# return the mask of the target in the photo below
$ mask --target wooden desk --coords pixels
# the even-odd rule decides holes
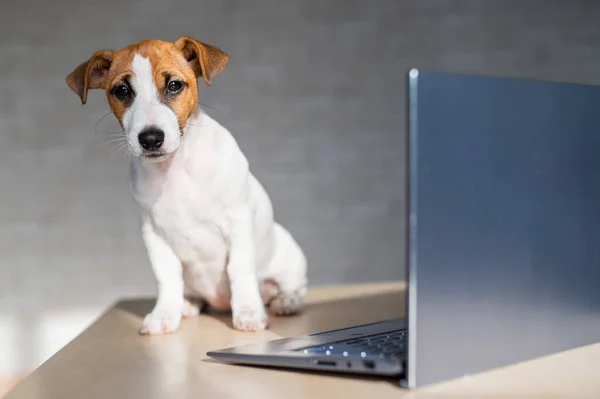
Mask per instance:
[[[448,382],[409,392],[398,388],[394,381],[370,378],[361,378],[226,365],[212,360],[205,355],[208,350],[365,323],[399,316],[402,308],[402,285],[398,283],[315,288],[310,292],[306,312],[301,316],[290,318],[273,318],[271,330],[259,333],[245,333],[233,331],[229,315],[205,315],[184,321],[179,332],[168,336],[144,337],[136,334],[142,317],[154,305],[152,300],[123,301],[114,306],[87,330],[28,377],[7,395],[6,399],[82,399],[221,398],[378,398],[482,397],[600,398],[600,344],[587,347],[458,380]]]

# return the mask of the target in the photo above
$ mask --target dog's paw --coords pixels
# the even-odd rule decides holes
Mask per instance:
[[[242,331],[249,331],[254,332],[263,330],[267,328],[269,324],[269,320],[267,315],[263,309],[243,309],[239,311],[234,311],[233,316],[233,325],[235,329]]]
[[[269,305],[269,307],[272,313],[278,316],[282,316],[291,315],[297,314],[301,312],[303,307],[303,297],[298,293],[281,293],[274,298],[273,298]]]
[[[173,333],[177,330],[180,324],[182,316],[182,312],[181,309],[156,309],[145,317],[140,330],[140,334],[145,335],[152,335]]]
[[[198,316],[201,312],[203,305],[202,301],[198,300],[192,300],[192,301],[185,299],[183,304],[181,313],[183,318],[188,318]]]

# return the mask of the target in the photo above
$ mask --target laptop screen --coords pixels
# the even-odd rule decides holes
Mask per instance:
[[[439,381],[600,341],[600,87],[523,80],[441,74],[413,70],[410,74],[409,185],[409,330],[408,385],[412,386]]]

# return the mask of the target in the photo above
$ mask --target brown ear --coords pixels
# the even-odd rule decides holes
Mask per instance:
[[[79,95],[83,104],[87,103],[87,95],[88,89],[93,89],[104,88],[109,69],[113,59],[113,52],[104,50],[96,52],[87,62],[80,65],[71,73],[65,78],[68,85],[75,93]]]
[[[216,47],[199,42],[189,37],[183,36],[176,40],[174,44],[182,53],[194,71],[197,77],[202,77],[207,84],[210,84],[212,79],[222,71],[228,63],[229,59],[228,55]]]

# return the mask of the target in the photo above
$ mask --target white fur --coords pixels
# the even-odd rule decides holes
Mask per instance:
[[[177,117],[171,109],[159,101],[156,87],[154,81],[152,68],[149,59],[136,54],[133,59],[132,64],[133,75],[131,80],[131,84],[135,92],[135,100],[123,117],[123,126],[126,133],[130,152],[135,156],[141,156],[143,151],[139,143],[138,136],[143,129],[151,126],[155,126],[163,130],[165,134],[164,143],[161,149],[166,153],[170,153],[176,150],[179,145],[180,137],[179,127]]]
[[[139,131],[149,125],[157,125],[165,131],[165,144],[176,146],[170,156],[162,162],[153,162],[137,157],[132,158],[131,172],[133,195],[141,208],[143,220],[143,238],[158,285],[158,298],[154,309],[144,320],[141,332],[153,334],[176,331],[183,313],[189,313],[189,303],[184,300],[184,286],[191,293],[202,298],[215,308],[232,310],[234,328],[245,330],[261,330],[269,324],[263,303],[273,302],[274,311],[279,314],[292,313],[300,309],[306,288],[306,262],[303,252],[288,231],[274,221],[271,201],[263,187],[249,170],[248,163],[232,135],[213,119],[199,110],[190,119],[180,140],[178,131],[173,136],[172,129],[171,109],[157,102],[150,64],[147,60],[136,55],[133,70],[136,76],[131,83],[138,96],[126,116],[124,126],[127,136],[136,138]]]

